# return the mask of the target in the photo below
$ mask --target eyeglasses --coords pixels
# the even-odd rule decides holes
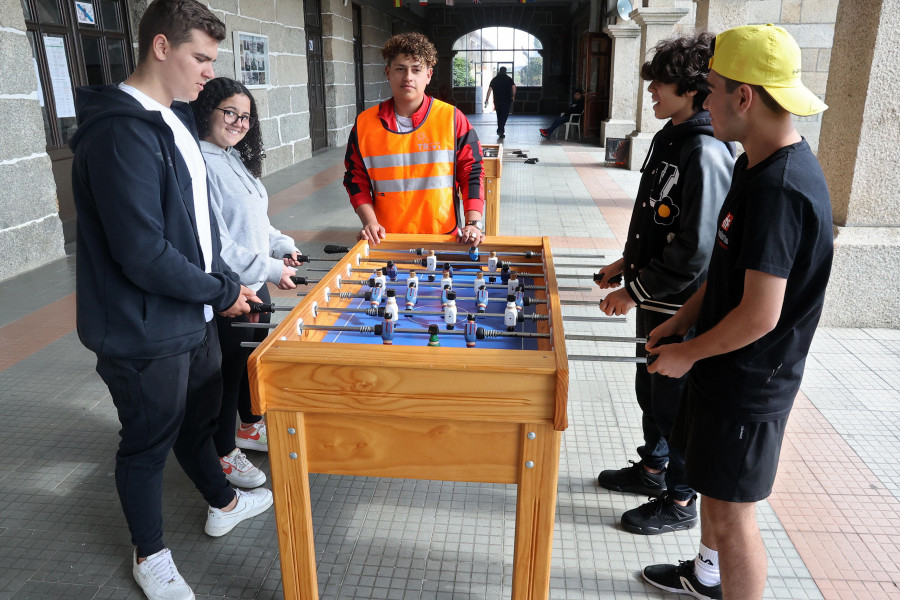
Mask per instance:
[[[234,125],[240,121],[242,125],[245,123],[248,129],[253,128],[257,121],[254,117],[247,115],[239,115],[235,112],[229,109],[217,108],[214,109],[222,111],[225,123],[229,125]]]

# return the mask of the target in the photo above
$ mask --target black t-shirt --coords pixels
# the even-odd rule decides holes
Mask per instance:
[[[507,74],[500,74],[493,78],[489,85],[493,92],[494,104],[504,102],[509,103],[512,99],[512,93],[513,81]]]
[[[756,166],[747,170],[747,156],[743,155],[736,161],[732,185],[719,214],[715,245],[709,266],[707,286],[697,326],[698,334],[708,331],[741,302],[746,269],[755,270],[787,279],[782,311],[775,329],[750,345],[732,352],[698,361],[690,372],[690,384],[701,400],[711,409],[734,420],[761,421],[775,420],[788,415],[799,387],[809,347],[821,313],[832,261],[833,239],[831,205],[824,175],[806,140],[780,149]]]

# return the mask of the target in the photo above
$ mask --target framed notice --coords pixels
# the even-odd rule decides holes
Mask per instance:
[[[236,79],[249,88],[263,88],[268,87],[270,70],[269,65],[270,58],[269,53],[268,36],[238,31],[234,31],[234,50]]]

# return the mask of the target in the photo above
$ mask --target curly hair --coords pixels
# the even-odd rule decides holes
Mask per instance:
[[[408,55],[422,62],[429,68],[433,68],[437,63],[437,53],[434,45],[429,41],[427,37],[419,33],[406,33],[396,35],[390,38],[382,49],[382,55],[388,66],[393,60],[402,54]]]
[[[147,8],[140,21],[138,31],[139,63],[143,62],[150,53],[153,38],[160,34],[164,35],[175,48],[190,40],[194,28],[203,31],[220,43],[226,36],[226,26],[205,5],[195,0],[154,0]]]
[[[195,101],[191,105],[197,126],[200,139],[204,139],[210,135],[209,119],[211,115],[223,100],[236,95],[243,95],[249,98],[250,104],[250,115],[256,123],[249,130],[243,139],[234,146],[238,152],[244,165],[257,178],[261,176],[262,170],[262,160],[265,156],[262,137],[255,100],[249,90],[240,82],[224,77],[218,77],[207,82]]]
[[[698,111],[702,106],[709,93],[707,78],[709,71],[708,63],[713,53],[714,34],[703,32],[693,36],[684,36],[659,42],[656,46],[653,58],[641,66],[640,75],[645,80],[677,85],[676,91],[679,97],[690,91],[697,91],[693,99],[693,108]]]

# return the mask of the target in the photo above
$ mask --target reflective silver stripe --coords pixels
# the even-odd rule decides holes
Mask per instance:
[[[434,150],[428,151],[385,155],[364,157],[363,161],[367,169],[375,168],[398,167],[438,163],[452,163],[455,159],[455,155],[453,150]]]
[[[383,180],[372,180],[376,191],[379,192],[404,192],[426,190],[452,188],[454,181],[453,176],[448,174],[444,176],[439,176],[418,178]]]

